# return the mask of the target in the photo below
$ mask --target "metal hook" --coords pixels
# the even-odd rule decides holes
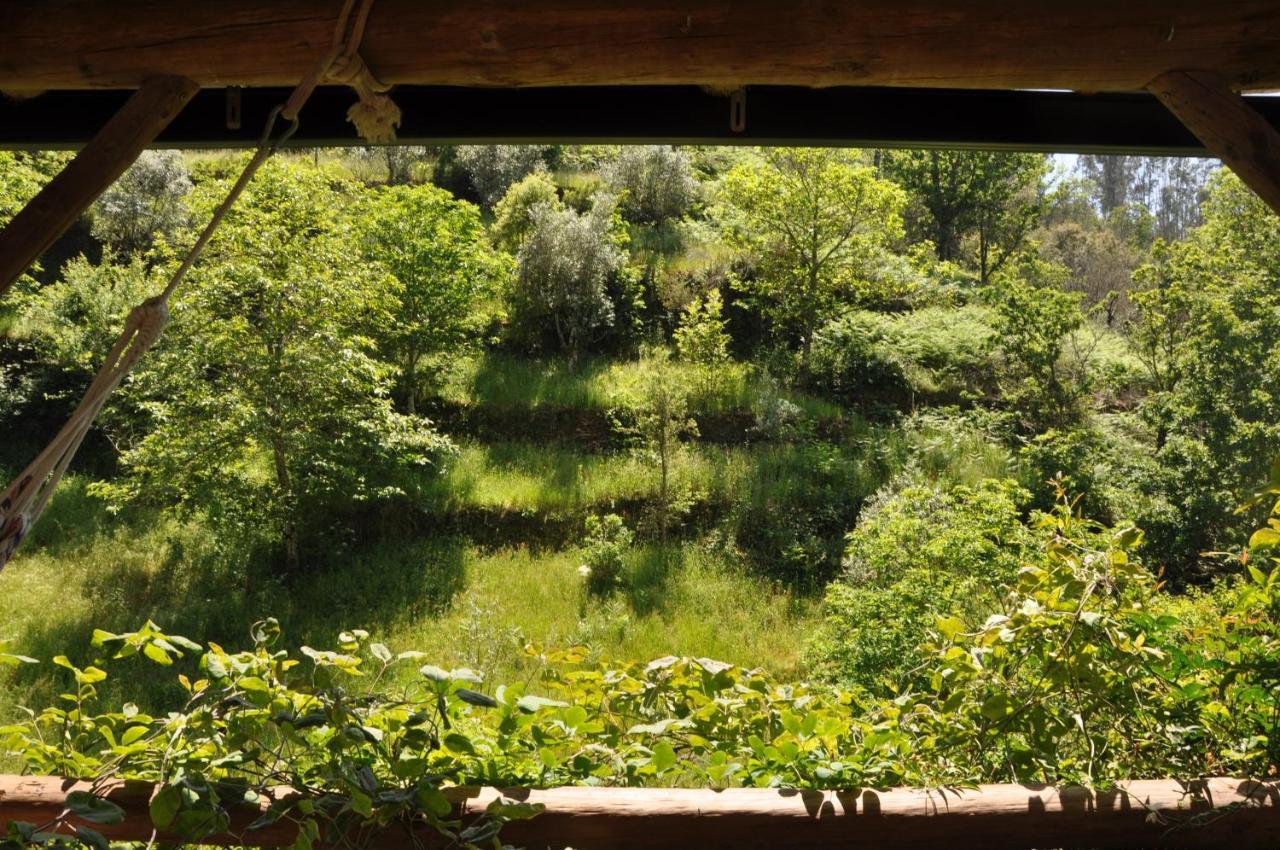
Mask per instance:
[[[735,133],[745,132],[746,122],[746,87],[740,87],[730,94],[729,104],[730,110],[729,122],[730,130]]]

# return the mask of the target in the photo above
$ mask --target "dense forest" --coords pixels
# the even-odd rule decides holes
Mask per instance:
[[[205,721],[183,768],[219,776],[283,738],[298,748],[260,776],[299,784],[361,763],[382,777],[425,770],[460,781],[803,786],[1032,780],[1101,782],[1135,776],[1272,775],[1280,761],[1280,592],[1275,588],[1280,457],[1280,220],[1232,175],[1209,161],[942,151],[630,146],[462,146],[289,151],[263,169],[176,296],[167,334],[114,396],[46,515],[0,580],[6,656],[0,710],[57,705],[0,733],[33,771],[89,773],[134,759],[150,777],[156,746],[110,704],[159,715],[180,704]],[[155,292],[240,169],[238,154],[147,152],[0,306],[0,468],[15,474],[65,420],[134,304]],[[0,223],[57,171],[65,156],[0,152]],[[387,703],[345,704],[331,682],[373,668],[361,687],[394,684],[429,705],[430,743]],[[324,740],[287,711],[275,731],[203,697],[216,686],[251,707],[321,705]],[[337,711],[363,724],[339,759]],[[337,784],[364,815],[371,794],[354,779]],[[163,812],[171,821],[213,804],[198,795]]]

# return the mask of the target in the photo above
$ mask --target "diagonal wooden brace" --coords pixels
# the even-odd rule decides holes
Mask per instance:
[[[1217,75],[1199,71],[1172,71],[1158,77],[1146,86],[1211,152],[1228,166],[1276,212],[1280,214],[1280,133]]]
[[[43,188],[0,232],[0,298],[14,283],[38,258],[136,159],[198,91],[199,85],[183,76],[159,76],[147,79],[136,92],[64,169]]]

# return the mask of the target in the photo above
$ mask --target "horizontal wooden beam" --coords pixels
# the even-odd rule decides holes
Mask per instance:
[[[124,172],[199,90],[191,80],[181,77],[149,77],[92,138],[84,149],[0,230],[0,297],[4,294],[44,251]]]
[[[1215,73],[1235,89],[1280,88],[1280,4],[1270,0],[926,0],[550,0],[378,0],[373,7],[362,51],[371,68],[387,83],[508,87],[573,85],[692,84],[724,89],[750,84],[817,86],[868,85],[994,89],[1057,88],[1090,91],[1137,91],[1165,71],[1191,67]],[[0,44],[0,91],[135,87],[148,75],[173,74],[190,77],[206,87],[293,85],[329,46],[339,1],[305,0],[0,0],[4,37]]]
[[[959,846],[993,848],[1072,847],[1112,848],[1159,847],[1252,849],[1275,846],[1280,829],[1280,785],[1220,777],[1189,784],[1170,780],[1134,781],[1110,791],[1025,785],[987,785],[971,790],[809,791],[761,789],[708,790],[563,787],[544,790],[465,788],[451,790],[456,815],[466,820],[481,813],[498,795],[544,805],[546,811],[532,820],[508,824],[503,834],[504,843],[532,848],[573,847],[582,850],[650,850],[685,847],[701,850],[756,848],[893,848],[897,850]],[[0,776],[0,831],[13,819],[43,825],[62,814],[67,792],[88,786],[47,777]],[[147,804],[153,789],[147,784],[120,783],[106,794],[127,812],[122,824],[95,827],[114,841],[148,841],[152,836]],[[244,831],[260,809],[250,806],[232,815],[230,833],[203,840],[205,844],[280,848],[293,842],[294,826],[284,821],[256,831]],[[375,844],[394,850],[441,846],[435,833],[389,829]]]
[[[393,95],[404,116],[397,136],[399,144],[558,143],[630,143],[830,145],[861,147],[939,147],[993,150],[1207,156],[1204,145],[1151,94],[899,89],[879,87],[750,87],[745,94],[745,126],[730,125],[730,98],[690,86],[604,86],[508,89],[402,86]],[[78,148],[128,98],[128,90],[55,91],[22,101],[0,101],[0,149]],[[287,88],[236,89],[202,90],[156,140],[156,146],[180,148],[249,147],[255,144],[270,111],[288,96]],[[356,98],[344,87],[320,87],[308,103],[300,128],[289,143],[296,146],[364,145],[345,113]],[[1280,97],[1251,96],[1244,99],[1273,126],[1280,127]],[[240,120],[228,126],[228,104],[238,106]]]

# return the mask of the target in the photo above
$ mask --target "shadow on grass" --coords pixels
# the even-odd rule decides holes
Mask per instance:
[[[590,408],[594,406],[592,387],[597,377],[608,369],[609,361],[601,359],[589,359],[574,367],[565,359],[525,359],[490,353],[483,358],[474,376],[471,391],[476,403],[498,406],[529,406],[537,404],[551,404],[569,407]]]
[[[684,566],[684,549],[678,546],[663,546],[646,547],[633,553],[630,560],[625,592],[630,606],[635,613],[642,616],[652,613],[662,613],[667,610],[670,602],[669,592],[671,580]]]
[[[273,552],[263,547],[235,550],[204,529],[185,527],[166,537],[151,535],[164,550],[156,558],[96,567],[79,591],[88,602],[69,617],[53,612],[14,637],[14,645],[43,662],[62,654],[83,665],[100,654],[90,643],[95,628],[118,632],[134,630],[150,619],[172,634],[181,634],[205,645],[213,641],[234,652],[250,645],[249,626],[264,617],[275,616],[283,626],[285,646],[294,649],[304,644],[330,649],[343,628],[366,628],[376,633],[399,623],[446,612],[465,583],[466,544],[461,539],[391,539],[331,564],[315,567],[286,585],[272,568]],[[133,700],[147,708],[171,705],[184,697],[176,681],[177,672],[196,673],[185,660],[176,668],[163,668],[136,658],[113,663],[101,692],[109,701]],[[10,686],[20,704],[44,706],[69,685],[59,668],[43,663],[18,669]]]

